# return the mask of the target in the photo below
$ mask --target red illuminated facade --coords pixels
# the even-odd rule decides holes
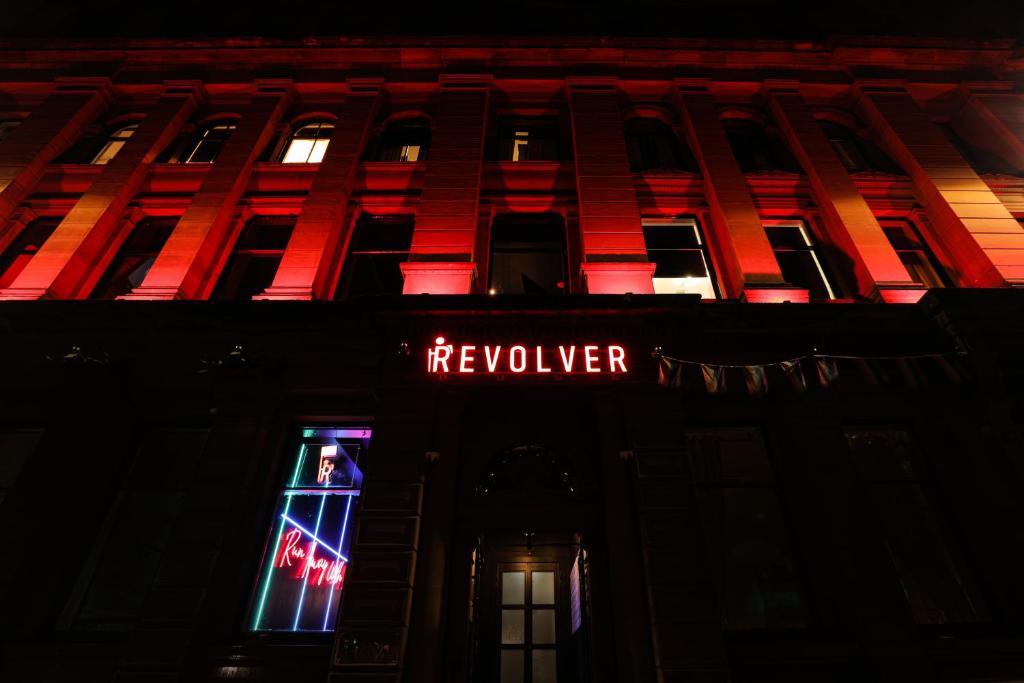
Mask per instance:
[[[58,48],[28,41],[0,42],[0,373],[5,385],[0,431],[0,548],[0,587],[5,680],[582,681],[1003,681],[1024,677],[1024,552],[1019,528],[1024,508],[1024,372],[1024,103],[1021,48],[1011,40],[840,39],[818,42],[653,39],[371,39],[69,42]]]

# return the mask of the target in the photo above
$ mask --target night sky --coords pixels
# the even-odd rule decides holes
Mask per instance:
[[[369,0],[363,1],[287,0],[272,2],[265,0],[218,2],[211,0],[0,0],[0,37],[33,38],[261,36],[279,38],[305,38],[319,36],[402,35],[576,35],[799,38],[818,39],[831,35],[904,35],[937,37],[1024,38],[1024,0],[822,0],[816,3],[775,0],[607,0],[600,2],[581,0],[482,0],[442,3],[430,0]]]

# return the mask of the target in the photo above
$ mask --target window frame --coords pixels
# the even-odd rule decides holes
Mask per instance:
[[[116,156],[123,148],[129,139],[137,132],[140,122],[136,121],[137,122],[127,123],[111,130],[107,135],[102,146],[93,156],[89,163],[91,165],[105,165],[114,160]]]
[[[253,298],[239,298],[241,286],[252,263],[259,260],[277,259],[277,270],[286,251],[299,217],[295,214],[273,215],[256,214],[241,221],[242,225],[229,250],[221,268],[212,283],[209,299],[220,301],[249,301]],[[277,225],[291,224],[288,238],[281,247],[267,248],[241,246],[248,230],[258,230],[261,224]],[[227,278],[233,275],[238,268],[236,281],[232,284],[232,289],[228,289],[230,284]],[[273,280],[273,275],[267,284],[268,288]],[[245,260],[245,265],[238,265],[241,260]],[[257,296],[263,292],[258,292],[252,296]]]
[[[526,163],[557,163],[561,161],[565,152],[563,141],[563,121],[559,112],[544,111],[535,113],[499,112],[495,123],[495,160],[499,163],[521,164]],[[540,159],[520,158],[524,153],[529,157],[531,132],[537,141],[536,146],[547,158]],[[545,143],[549,145],[548,149],[543,148]]]
[[[925,282],[914,281],[928,288],[948,288],[952,286],[952,280],[947,269],[940,260],[915,221],[908,217],[878,217],[877,221],[885,234],[889,243],[897,254],[906,269],[907,265],[900,254],[911,253],[919,254],[925,264],[929,266],[938,282],[936,286],[930,286]],[[905,235],[909,232],[910,237],[918,242],[921,247],[916,249],[896,247],[885,228],[902,229]],[[914,279],[914,273],[907,267],[909,276]]]
[[[805,245],[804,249],[797,249],[786,247],[777,248],[769,243],[774,255],[781,251],[787,253],[809,253],[819,275],[825,287],[827,295],[826,299],[814,298],[808,289],[809,301],[833,301],[843,298],[836,293],[841,292],[838,281],[831,277],[832,270],[822,251],[821,246],[817,240],[817,236],[811,229],[808,221],[802,218],[794,219],[772,219],[760,218],[767,239],[768,235],[768,228],[777,227],[798,229]],[[776,254],[776,262],[782,267]],[[791,285],[798,286],[794,283],[786,282]]]
[[[683,247],[671,249],[654,249],[654,251],[683,251],[700,253],[705,266],[706,276],[710,283],[713,294],[711,298],[701,296],[702,301],[716,301],[722,299],[721,287],[718,281],[715,265],[712,256],[710,247],[699,220],[696,216],[661,217],[642,217],[641,223],[642,229],[649,227],[664,227],[668,228],[681,227],[692,227],[697,241],[697,247]],[[647,252],[649,262],[656,263],[650,256],[652,249],[647,246],[645,237],[645,248]],[[657,276],[652,274],[652,282]]]
[[[189,152],[183,156],[182,164],[213,164],[222,152],[227,143],[237,129],[239,119],[229,118],[210,120],[202,126],[200,131],[194,136]],[[219,144],[213,157],[209,161],[193,160],[205,143]],[[229,132],[223,139],[216,139],[210,138],[210,132],[224,130]]]
[[[352,220],[349,240],[338,268],[338,277],[332,299],[336,301],[347,301],[353,298],[351,291],[355,275],[356,259],[361,257],[405,255],[405,259],[399,262],[408,262],[412,252],[412,244],[416,227],[416,214],[399,212],[385,213],[375,213],[368,211],[362,211]],[[382,223],[409,224],[411,228],[409,235],[409,245],[405,250],[393,249],[354,249],[367,226],[378,221]],[[398,294],[402,292],[378,292],[374,294],[368,293],[358,293],[356,297],[394,294]]]
[[[500,221],[508,220],[513,221],[517,218],[522,218],[527,221],[533,220],[539,222],[541,217],[549,215],[553,226],[557,217],[561,233],[561,252],[562,286],[558,292],[546,292],[545,296],[551,295],[560,296],[572,293],[573,288],[570,273],[570,236],[566,216],[558,212],[519,212],[512,211],[497,213],[493,215],[489,223],[487,235],[487,284],[486,293],[490,295],[509,295],[514,296],[522,294],[510,294],[496,289],[494,280],[495,274],[495,225]],[[557,248],[542,249],[531,252],[519,251],[509,248],[503,253],[557,253]]]
[[[291,130],[279,156],[278,161],[282,164],[317,164],[322,162],[336,127],[336,121],[325,119],[309,119],[298,124]],[[308,140],[313,141],[304,160],[288,160],[289,153],[297,140]],[[314,126],[316,129],[312,138],[299,138],[299,133]],[[314,161],[309,160],[316,155],[320,141],[324,143],[319,152],[319,157]],[[330,131],[325,138],[322,134],[324,130]]]

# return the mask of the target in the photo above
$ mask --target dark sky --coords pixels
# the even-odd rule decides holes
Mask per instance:
[[[817,39],[830,35],[897,35],[1024,38],[1024,0],[822,0],[814,4],[805,0],[485,0],[451,2],[398,0],[259,0],[222,2],[207,0],[0,0],[0,37],[160,37],[261,36],[281,38],[375,35],[645,35],[699,37],[748,37]]]

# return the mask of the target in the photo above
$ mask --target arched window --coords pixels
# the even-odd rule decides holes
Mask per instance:
[[[387,125],[381,136],[377,156],[377,161],[421,162],[426,160],[431,142],[431,133],[429,121],[421,118],[394,121]]]
[[[293,132],[285,148],[281,158],[281,163],[318,163],[322,161],[334,129],[334,124],[330,122],[313,122],[301,126]]]
[[[625,136],[631,171],[681,171],[698,172],[697,164],[688,147],[681,143],[671,129],[660,121],[650,118],[634,118],[625,123]]]
[[[212,163],[216,158],[236,127],[235,123],[231,121],[224,121],[213,123],[204,128],[197,137],[191,150],[185,157],[184,163]]]
[[[783,171],[801,173],[800,167],[786,146],[778,137],[770,135],[761,125],[746,119],[727,119],[723,124],[735,157],[743,173],[766,171]]]
[[[867,171],[877,171],[899,175],[903,175],[902,169],[876,145],[869,140],[858,135],[847,127],[831,121],[819,121],[820,124],[834,151],[848,171],[852,173]]]
[[[90,295],[92,299],[113,299],[129,293],[135,288],[140,286],[174,229],[178,221],[177,217],[151,217],[142,219],[135,225]]]
[[[131,124],[119,128],[113,131],[108,137],[106,141],[93,158],[91,162],[93,164],[103,165],[112,160],[138,128],[138,124]]]

